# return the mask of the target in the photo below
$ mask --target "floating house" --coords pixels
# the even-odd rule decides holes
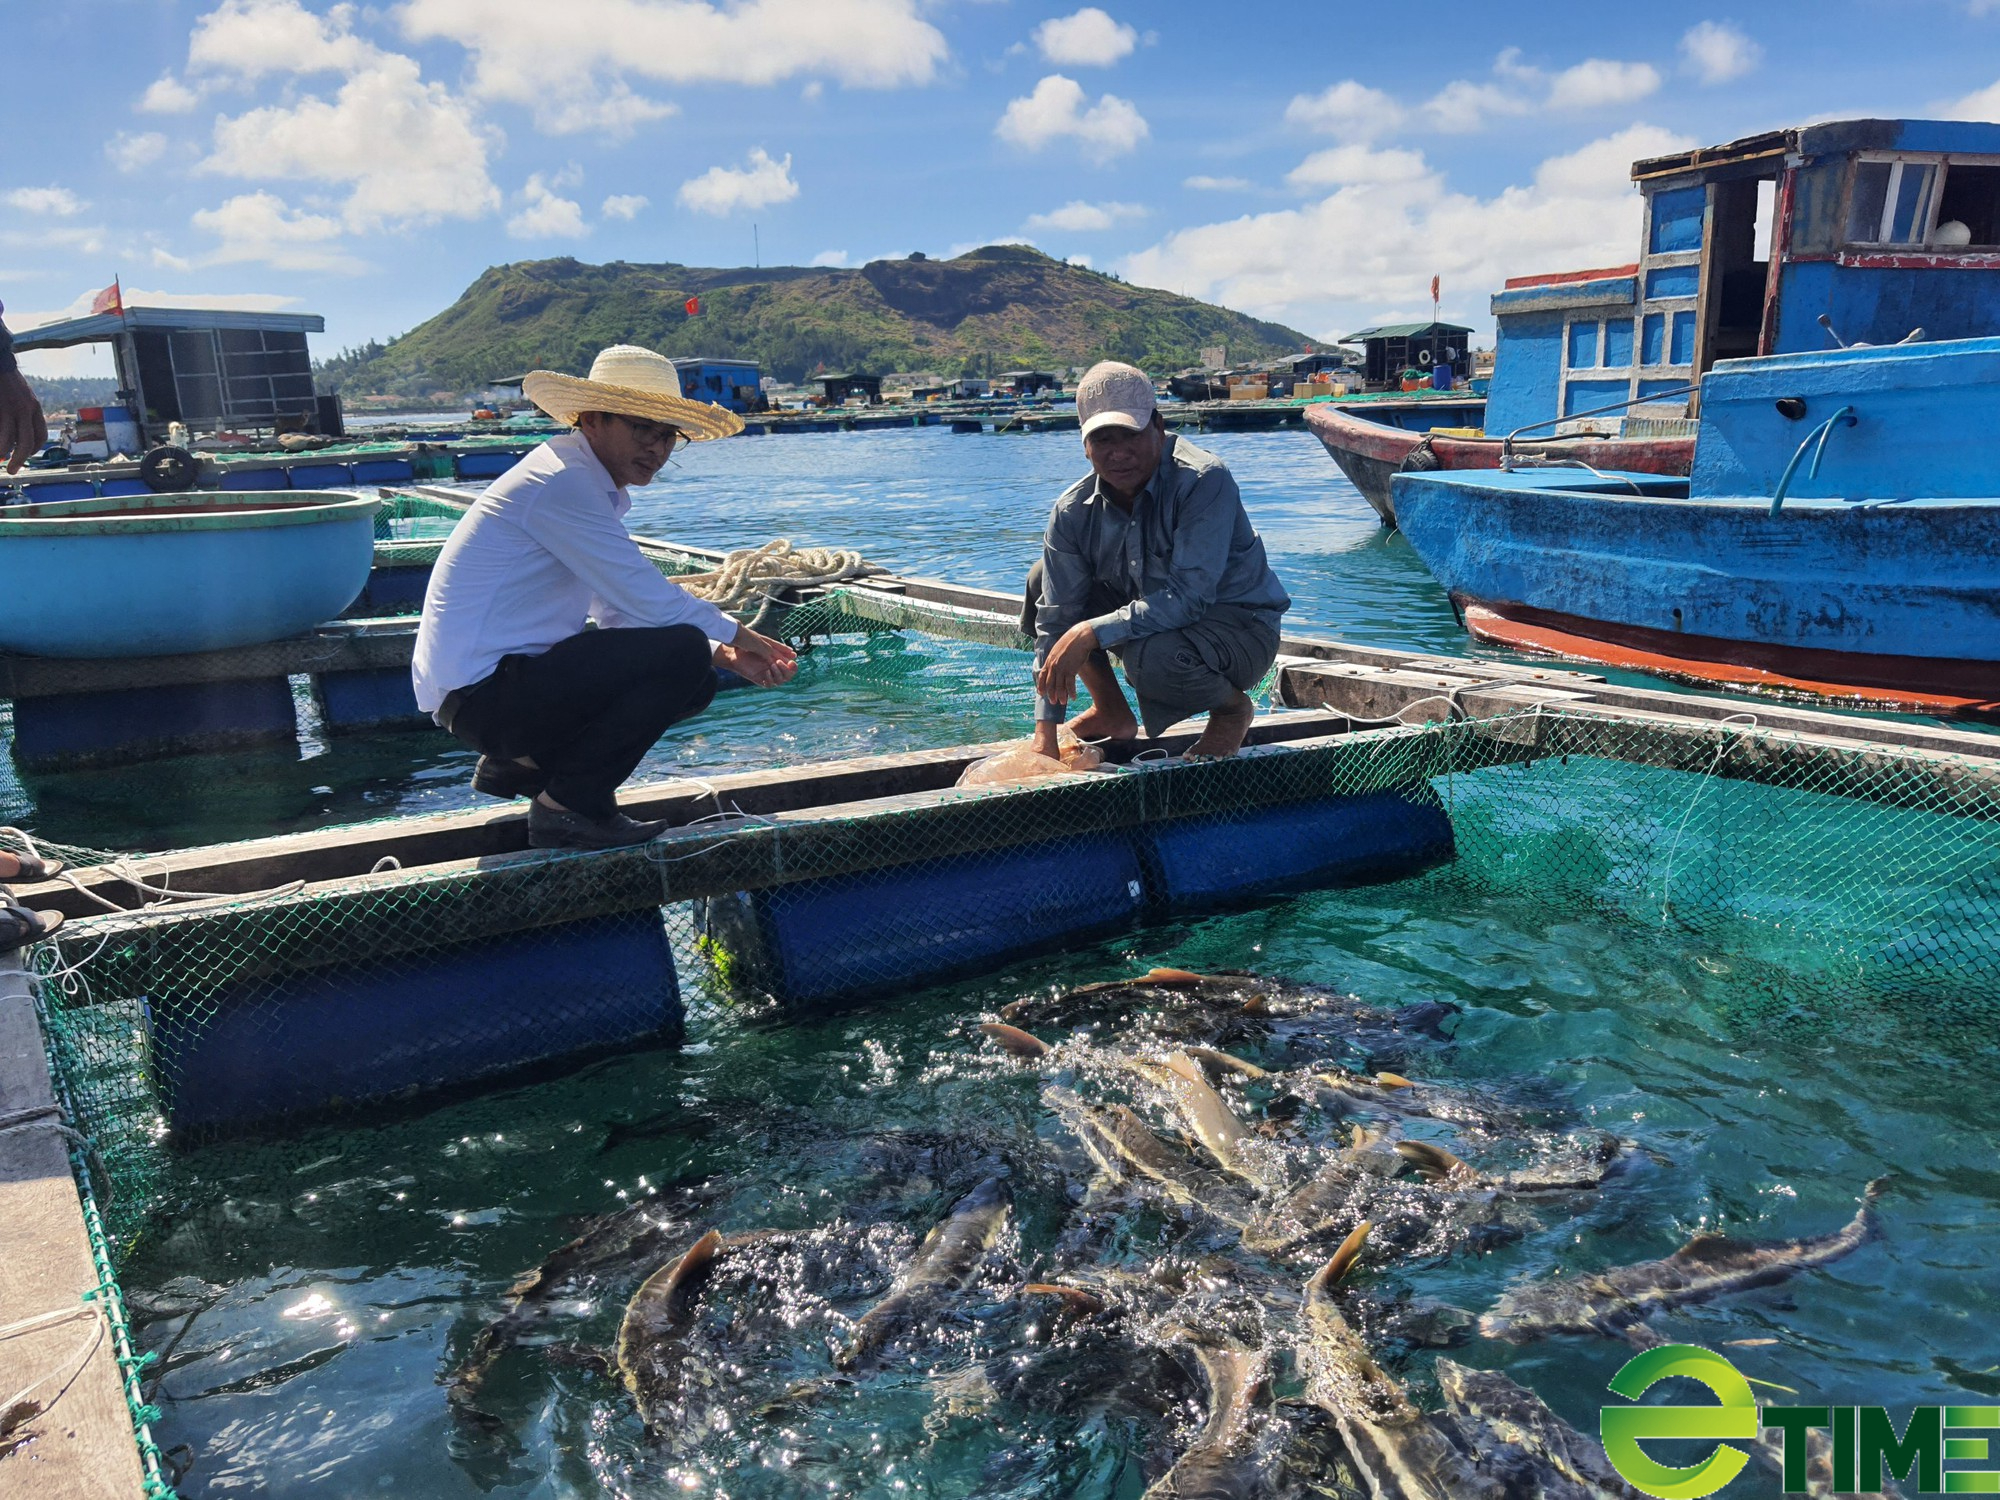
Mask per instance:
[[[849,404],[858,398],[870,405],[881,404],[882,377],[874,375],[831,373],[811,377],[806,384],[821,386],[825,403],[830,406]]]
[[[698,357],[684,357],[671,360],[681,380],[683,394],[689,399],[720,405],[741,415],[766,410],[759,365],[755,361]]]
[[[1486,419],[1489,434],[1537,426],[1618,432],[1625,416],[1684,423],[1698,414],[1697,382],[1719,360],[1921,339],[1955,339],[2000,333],[2000,278],[1976,273],[2000,271],[2000,124],[1947,121],[1846,120],[1779,131],[1636,163],[1631,173],[1645,200],[1640,256],[1632,265],[1512,279],[1491,301],[1498,328],[1497,361]]]
[[[993,377],[992,388],[995,393],[1010,393],[1023,397],[1032,397],[1045,392],[1061,394],[1062,384],[1060,376],[1053,372],[1030,370],[1004,371]]]
[[[1361,344],[1363,351],[1363,388],[1368,391],[1400,390],[1405,370],[1419,370],[1427,374],[1440,364],[1462,373],[1468,371],[1470,328],[1440,321],[1383,325],[1365,329],[1340,339],[1341,344]]]
[[[338,397],[316,392],[306,335],[325,331],[320,315],[209,309],[131,307],[124,310],[63,320],[18,334],[13,345],[20,352],[106,342],[112,346],[121,401],[137,426],[140,448],[164,437],[169,423],[179,421],[193,434],[221,431],[302,432],[338,436],[344,432]]]

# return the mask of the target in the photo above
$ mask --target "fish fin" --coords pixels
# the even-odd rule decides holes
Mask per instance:
[[[1095,1294],[1080,1288],[1058,1283],[1038,1283],[1027,1283],[1022,1289],[1024,1294],[1055,1296],[1063,1300],[1064,1310],[1082,1317],[1092,1316],[1103,1310],[1105,1305],[1102,1299]]]
[[[719,1230],[711,1228],[683,1253],[669,1277],[669,1286],[678,1286],[694,1276],[703,1273],[710,1267],[723,1246],[723,1237]]]
[[[1397,1141],[1394,1146],[1395,1151],[1414,1166],[1429,1181],[1442,1181],[1461,1174],[1471,1175],[1470,1167],[1448,1150],[1428,1142],[1416,1141]]]
[[[1372,1222],[1364,1219],[1349,1234],[1324,1266],[1319,1275],[1326,1277],[1328,1286],[1345,1278],[1353,1268],[1366,1244],[1372,1229]]]
[[[1165,1060],[1165,1066],[1181,1078],[1191,1083],[1206,1084],[1207,1080],[1199,1066],[1186,1052],[1176,1051]]]
[[[1050,1044],[1020,1028],[1006,1023],[982,1023],[979,1029],[987,1038],[1011,1055],[1023,1058],[1040,1058],[1054,1050]]]
[[[1245,1000],[1241,1007],[1241,1013],[1248,1015],[1262,1015],[1269,1014],[1270,1010],[1268,998],[1261,994],[1257,994]]]
[[[1192,987],[1217,982],[1210,976],[1178,968],[1164,967],[1155,967],[1142,976],[1140,982],[1169,988]]]
[[[1401,1089],[1412,1088],[1416,1086],[1413,1081],[1397,1073],[1383,1071],[1376,1074],[1373,1081],[1379,1086],[1392,1089]]]

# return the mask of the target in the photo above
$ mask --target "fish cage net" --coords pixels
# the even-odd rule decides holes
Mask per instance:
[[[718,793],[699,818],[641,849],[588,855],[510,856],[78,920],[35,952],[45,1036],[76,1128],[89,1138],[109,1246],[123,1256],[172,1201],[180,1147],[254,1117],[260,1130],[428,1099],[440,1069],[478,1085],[518,1076],[522,1058],[566,1060],[676,1039],[683,1007],[822,1008],[907,995],[981,970],[965,935],[998,927],[1023,934],[1007,964],[1132,933],[1161,918],[1159,857],[1130,849],[1169,834],[1219,840],[1257,818],[1272,829],[1331,805],[1388,809],[1391,823],[1449,830],[1356,866],[1324,865],[1308,893],[1259,892],[1257,901],[1339,899],[1343,882],[1371,903],[1438,898],[1527,920],[1601,919],[1639,939],[1666,928],[1757,978],[1746,993],[1775,1020],[1866,1003],[1913,1013],[1922,1024],[1989,1019],[2000,1002],[2000,773],[1990,761],[1798,736],[1733,721],[1707,725],[1552,708],[1530,713],[1329,735],[1210,763],[1155,762],[1007,787],[952,790],[953,760],[933,788],[794,814],[743,815]]]

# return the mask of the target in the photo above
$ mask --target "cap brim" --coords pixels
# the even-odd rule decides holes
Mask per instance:
[[[599,382],[549,371],[534,371],[522,378],[523,395],[555,420],[573,426],[581,412],[601,411],[655,422],[677,428],[687,441],[704,441],[733,435],[743,430],[743,419],[725,407],[657,392]]]
[[[1154,413],[1149,412],[1142,416],[1122,410],[1113,410],[1095,414],[1080,425],[1082,433],[1086,437],[1099,429],[1113,426],[1134,431],[1142,430],[1150,424]]]

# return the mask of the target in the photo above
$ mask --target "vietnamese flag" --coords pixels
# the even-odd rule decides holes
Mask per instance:
[[[685,312],[690,317],[698,315],[701,309],[698,296],[690,296],[685,302]]]
[[[96,294],[91,304],[90,311],[92,315],[115,313],[122,316],[124,311],[122,304],[122,291],[118,279],[114,278],[114,283]]]

